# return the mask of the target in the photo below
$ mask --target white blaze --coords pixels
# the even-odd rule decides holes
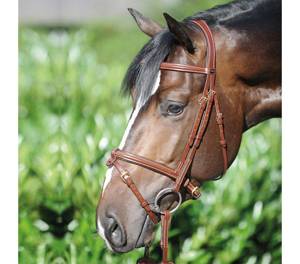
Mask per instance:
[[[97,231],[100,236],[104,239],[106,244],[110,251],[111,250],[112,252],[112,249],[109,242],[108,241],[105,236],[104,229],[102,225],[101,226],[100,218],[97,218]]]
[[[143,106],[142,104],[141,106],[140,100],[139,100],[136,105],[134,112],[132,114],[125,131],[120,144],[118,148],[122,150],[125,145],[126,141],[130,131],[140,111],[140,110]],[[110,181],[112,176],[112,172],[113,168],[109,168],[106,173],[105,181],[103,187],[102,194],[103,194],[105,189]],[[157,78],[155,82],[151,92],[151,96],[155,94],[159,86],[160,80],[160,72],[159,70]]]
[[[127,138],[134,123],[140,111],[143,106],[140,101],[139,99],[129,121],[119,146],[119,149],[123,149],[125,145]],[[105,190],[110,181],[111,181],[113,168],[109,168],[106,172],[105,180],[102,191],[102,197],[103,195]],[[105,241],[109,249],[111,249],[111,247],[109,243],[105,237],[104,230],[103,226],[102,226],[99,218],[97,219],[98,223],[98,233]],[[155,82],[152,89],[151,94],[150,96],[154,95],[158,89],[160,82],[160,71],[159,71]]]

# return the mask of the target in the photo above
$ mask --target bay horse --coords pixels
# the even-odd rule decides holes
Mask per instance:
[[[220,178],[224,173],[224,169],[232,163],[237,155],[243,132],[267,119],[281,116],[281,0],[238,0],[191,16],[179,21],[164,12],[164,16],[167,24],[165,28],[133,9],[129,10],[141,31],[151,38],[136,56],[128,69],[122,84],[123,90],[131,95],[134,107],[122,140],[117,151],[112,152],[104,184],[97,208],[96,224],[98,232],[105,241],[109,249],[115,252],[127,252],[139,247],[147,246],[153,238],[154,226],[162,217],[159,213],[176,209],[182,201],[199,197],[198,188],[207,181]],[[181,160],[193,132],[196,140],[206,112],[208,117],[201,136],[189,163]],[[203,99],[207,100],[212,91],[213,95],[211,110],[202,110],[200,120],[196,121]],[[184,174],[179,180],[175,177],[175,187],[171,172],[176,172],[180,163]],[[209,44],[210,38],[214,41]]]

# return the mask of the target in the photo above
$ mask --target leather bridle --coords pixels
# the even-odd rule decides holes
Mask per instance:
[[[204,86],[203,93],[198,95],[198,109],[191,132],[190,133],[179,163],[175,169],[169,167],[163,164],[123,150],[117,149],[112,151],[111,156],[107,162],[107,167],[115,167],[124,183],[128,186],[155,225],[159,222],[158,214],[162,215],[162,232],[161,245],[163,252],[163,258],[162,263],[170,263],[168,260],[168,230],[170,223],[171,216],[170,211],[166,210],[162,212],[159,208],[158,201],[162,196],[170,193],[174,193],[178,195],[176,210],[182,201],[180,191],[184,188],[195,199],[200,197],[199,187],[193,184],[191,180],[187,178],[187,173],[191,166],[197,150],[200,145],[209,122],[210,115],[214,105],[216,113],[216,122],[219,128],[220,138],[220,143],[222,150],[224,169],[224,173],[228,166],[227,147],[225,139],[223,117],[215,90],[216,68],[216,49],[211,30],[204,20],[200,20],[193,21],[202,31],[205,37],[207,46],[206,63],[206,67],[202,67],[164,62],[160,66],[160,70],[166,70],[201,74],[205,74],[206,78]],[[176,182],[173,188],[163,189],[156,197],[155,207],[149,205],[147,201],[140,192],[131,177],[128,171],[123,168],[119,161],[125,162],[139,166],[168,177]]]

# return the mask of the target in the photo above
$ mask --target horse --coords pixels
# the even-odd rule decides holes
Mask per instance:
[[[122,90],[131,96],[133,103],[133,109],[126,129],[118,149],[112,153],[96,212],[96,224],[98,233],[105,241],[108,248],[115,252],[127,252],[150,244],[153,237],[155,224],[167,217],[163,212],[173,211],[185,200],[199,198],[198,188],[208,181],[221,178],[237,156],[243,133],[252,127],[270,118],[281,117],[281,0],[238,0],[228,4],[217,6],[206,11],[199,12],[180,21],[164,12],[167,27],[163,27],[156,22],[133,9],[129,9],[140,30],[151,38],[136,56],[129,67],[122,83]],[[189,162],[181,161],[192,133],[199,142]],[[172,178],[171,172],[178,168],[179,164],[183,165],[184,176]],[[212,93],[211,108],[206,104],[198,122],[196,120],[203,101],[208,101]],[[202,127],[202,136],[198,136]],[[213,42],[209,44],[210,36]]]

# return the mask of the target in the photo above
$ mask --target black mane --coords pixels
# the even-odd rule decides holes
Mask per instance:
[[[139,100],[142,105],[148,100],[151,94],[151,91],[157,77],[159,70],[160,65],[171,51],[175,44],[175,39],[172,34],[166,30],[162,30],[149,41],[140,51],[134,59],[130,65],[125,76],[122,84],[122,88],[124,92],[130,92],[133,87],[135,88],[136,96],[137,100]]]
[[[195,29],[195,25],[190,21],[202,19],[206,21],[210,27],[224,26],[228,28],[236,28],[253,29],[255,30],[263,25],[271,26],[281,30],[281,0],[255,0],[251,1],[247,0],[239,0],[226,4],[217,6],[206,11],[201,11],[189,17],[185,18],[182,22],[190,28]],[[165,59],[175,46],[177,43],[171,32],[165,29],[153,37],[139,52],[130,65],[122,83],[122,89],[125,93],[129,93],[134,86],[135,89],[136,97],[142,105],[148,100],[151,95],[151,91],[158,74],[160,65]]]

